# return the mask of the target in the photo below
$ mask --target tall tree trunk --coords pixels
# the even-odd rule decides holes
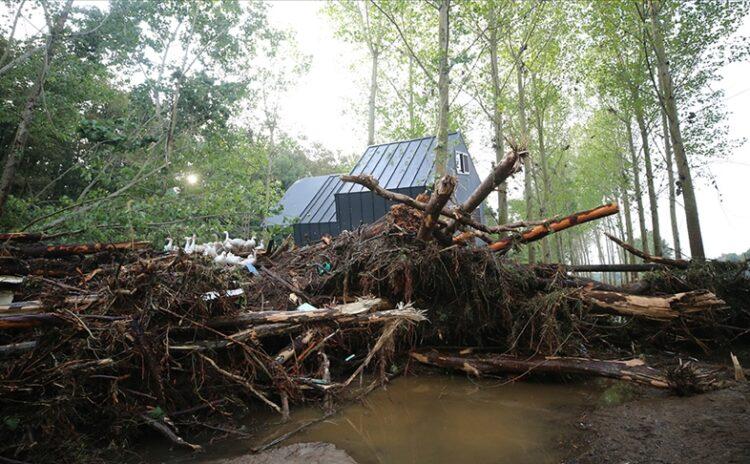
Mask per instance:
[[[556,261],[558,263],[564,263],[563,256],[563,246],[561,234],[555,234],[554,239],[554,244],[553,251],[555,255]]]
[[[502,114],[499,103],[500,93],[500,84],[498,60],[498,48],[499,40],[497,32],[497,23],[495,7],[492,7],[490,13],[490,27],[489,46],[492,89],[493,115],[492,119],[493,127],[493,142],[495,153],[495,159],[496,163],[500,163],[504,155],[504,140]],[[497,220],[500,225],[508,223],[507,190],[507,182],[505,181],[497,186],[498,208],[498,215]],[[503,237],[505,233],[499,235]]]
[[[268,159],[265,183],[265,214],[270,211],[272,200],[271,183],[273,175],[273,169],[275,154],[275,131],[276,125],[274,116],[274,120],[268,124],[269,130],[269,142],[267,150],[267,157]]]
[[[416,137],[415,116],[414,87],[414,60],[413,56],[407,52],[409,61],[408,68],[408,104],[409,126],[409,133],[410,137]]]
[[[633,176],[633,181],[634,191],[637,205],[637,209],[641,238],[641,248],[647,251],[648,249],[648,242],[641,188],[639,166],[634,144],[631,123],[629,119],[626,123]]]
[[[620,158],[621,180],[620,188],[622,200],[624,206],[623,210],[624,216],[625,239],[629,245],[634,246],[633,228],[632,225],[631,208],[630,195],[627,188],[629,181],[626,173],[624,155],[620,153],[619,158]],[[630,264],[634,264],[635,260],[633,256],[628,254],[623,262],[629,262]]]
[[[368,138],[367,145],[374,145],[375,129],[376,102],[377,90],[377,82],[379,58],[379,51],[371,48],[371,71],[370,86],[368,106]]]
[[[23,155],[29,133],[29,129],[34,117],[34,112],[43,89],[50,67],[50,63],[54,56],[57,43],[66,23],[73,1],[67,0],[63,8],[51,29],[45,48],[44,59],[31,92],[21,113],[21,118],[9,150],[5,160],[2,176],[0,180],[0,215],[1,217],[15,178],[15,173],[17,164]]]
[[[539,152],[539,164],[542,178],[541,187],[541,195],[538,196],[540,206],[539,209],[540,217],[549,217],[549,203],[551,196],[551,184],[548,172],[546,147],[544,133],[544,113],[542,108],[538,108],[536,112],[536,126],[538,138]],[[548,239],[543,239],[541,243],[542,248],[543,262],[550,262],[550,248]]]
[[[644,159],[648,194],[649,198],[652,227],[654,255],[662,256],[660,229],[659,223],[657,198],[655,189],[648,132],[645,121],[642,108],[636,99],[635,110],[636,119],[641,137]],[[634,99],[638,98],[638,94],[634,94]]]
[[[654,49],[656,57],[661,93],[660,101],[667,115],[669,130],[684,202],[689,241],[692,258],[700,260],[705,259],[705,254],[703,243],[698,210],[693,183],[681,133],[679,116],[675,99],[673,83],[669,63],[665,50],[663,33],[657,15],[655,1],[649,0],[649,12]]]
[[[673,240],[673,245],[675,252],[675,258],[680,259],[682,256],[676,208],[676,201],[675,182],[673,169],[672,148],[670,139],[668,123],[666,113],[662,107],[660,110],[662,122],[662,127],[665,146],[665,158],[668,177],[668,186],[669,202],[670,218]]]
[[[449,45],[449,20],[450,0],[441,0],[439,8],[439,26],[438,30],[439,52],[439,71],[438,82],[439,106],[437,140],[435,151],[436,158],[435,165],[435,171],[436,179],[442,178],[445,174],[448,157],[448,135],[449,113],[449,65],[448,61]]]
[[[528,124],[526,114],[525,92],[523,74],[523,64],[520,55],[516,57],[517,85],[518,91],[519,121],[521,132],[521,143],[527,145],[529,142],[529,137]],[[526,220],[533,220],[533,208],[532,175],[531,170],[533,165],[527,157],[524,167],[524,195],[526,210]],[[527,247],[528,259],[529,264],[536,262],[535,247],[532,245]]]

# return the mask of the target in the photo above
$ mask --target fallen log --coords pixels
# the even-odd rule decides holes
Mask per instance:
[[[665,269],[664,264],[648,263],[637,263],[633,264],[600,264],[578,265],[562,265],[566,271],[573,272],[648,272]]]
[[[207,326],[213,328],[231,327],[241,325],[249,325],[275,323],[292,323],[315,322],[344,319],[379,309],[387,306],[387,301],[379,298],[361,300],[351,303],[340,305],[333,308],[325,308],[306,311],[265,311],[249,312],[234,316],[216,318],[207,322]]]
[[[712,293],[706,290],[701,290],[662,296],[644,296],[607,291],[591,290],[582,290],[581,295],[582,299],[593,305],[595,311],[611,314],[639,317],[659,321],[670,321],[682,317],[687,317],[693,314],[729,308],[725,302]]]
[[[605,377],[630,381],[658,388],[670,388],[670,384],[666,377],[659,371],[646,365],[641,359],[619,360],[604,360],[583,358],[546,356],[518,357],[506,355],[488,354],[465,356],[439,352],[432,349],[413,351],[409,354],[412,358],[421,363],[434,366],[459,370],[475,376],[506,373],[517,374],[523,376],[530,373],[579,374]]]
[[[417,237],[419,240],[428,241],[432,238],[432,234],[438,220],[440,213],[450,199],[457,185],[457,180],[455,176],[445,175],[435,184],[435,189],[425,207],[422,223],[418,232]]]
[[[101,252],[109,252],[116,251],[146,249],[151,247],[151,242],[142,241],[140,242],[97,243],[65,245],[45,245],[37,243],[27,246],[6,246],[1,251],[14,256],[41,257],[46,258],[93,254]]]
[[[43,325],[57,325],[64,324],[67,320],[55,313],[39,313],[35,314],[30,314],[6,316],[0,318],[0,330],[11,329],[31,328]]]
[[[493,251],[503,251],[509,249],[515,244],[524,244],[539,240],[549,235],[589,221],[600,219],[607,216],[615,214],[619,211],[617,203],[609,203],[590,210],[575,213],[560,220],[537,226],[520,234],[520,236],[503,238],[489,245]]]
[[[0,233],[0,242],[14,241],[19,242],[35,242],[54,239],[59,237],[79,234],[85,231],[81,229],[81,230],[51,234],[24,232]]]
[[[651,255],[628,244],[610,234],[605,232],[605,235],[621,247],[632,254],[648,262],[660,264],[666,266],[684,269],[689,268],[690,262],[686,260],[665,258],[665,257]]]
[[[382,323],[395,319],[403,319],[418,322],[426,320],[423,311],[412,309],[393,309],[384,311],[348,313],[330,312],[321,313],[317,315],[305,316],[295,313],[310,313],[314,311],[286,311],[291,314],[282,318],[286,321],[300,323],[313,323],[333,321],[339,324],[353,324],[362,325]],[[248,313],[232,318],[224,318],[207,322],[207,327],[218,328],[236,326],[252,325],[261,322],[269,322],[269,316],[275,320],[282,317],[280,314],[265,315],[259,313]],[[285,311],[272,311],[266,313],[284,313]]]

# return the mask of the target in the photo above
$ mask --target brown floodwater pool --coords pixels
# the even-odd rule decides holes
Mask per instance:
[[[556,463],[573,454],[572,445],[581,413],[601,400],[602,389],[588,383],[565,384],[524,382],[505,384],[488,380],[472,380],[465,377],[435,375],[397,378],[386,389],[373,392],[363,402],[346,406],[337,414],[294,435],[283,443],[328,442],[345,451],[360,464],[395,463],[431,464],[452,463],[502,463],[529,464]],[[240,455],[322,414],[316,406],[294,410],[290,423],[281,424],[273,417],[261,427],[248,428],[249,438],[221,442],[197,457],[168,461],[206,463]]]

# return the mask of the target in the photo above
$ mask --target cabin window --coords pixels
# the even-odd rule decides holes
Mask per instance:
[[[466,153],[457,151],[455,152],[456,162],[456,169],[459,174],[469,174],[469,155]]]

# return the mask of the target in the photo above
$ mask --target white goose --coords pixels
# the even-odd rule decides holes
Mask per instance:
[[[169,237],[167,239],[167,243],[164,247],[163,250],[166,252],[173,252],[178,251],[179,247],[173,245],[173,238]]]
[[[245,245],[245,241],[243,239],[235,238],[230,238],[228,232],[224,230],[225,238],[223,245],[225,249],[232,250],[240,250]]]

